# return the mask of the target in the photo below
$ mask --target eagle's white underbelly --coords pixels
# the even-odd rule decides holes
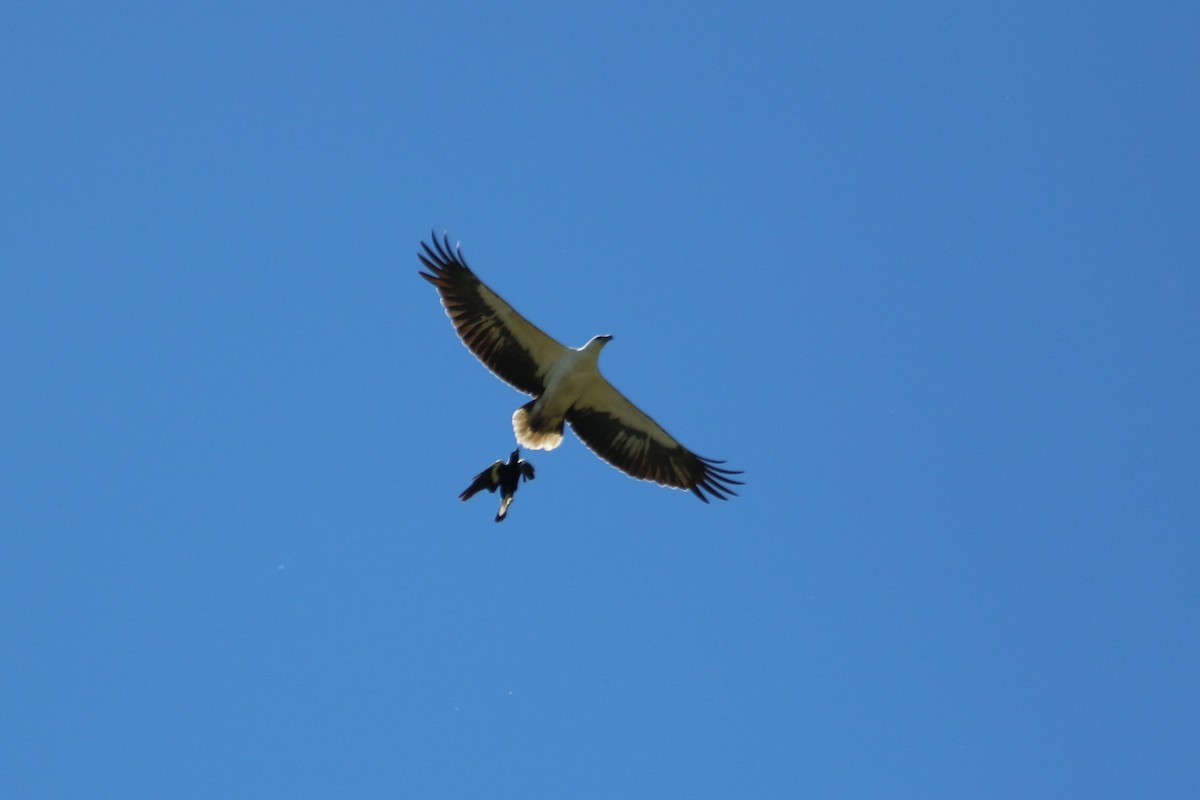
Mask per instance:
[[[529,449],[542,450],[553,450],[561,443],[563,423],[566,414],[599,376],[596,353],[579,350],[572,350],[562,356],[553,366],[547,375],[545,392],[529,406],[517,410],[513,416],[514,431],[519,444]]]
[[[564,416],[598,375],[596,359],[578,351],[573,351],[557,361],[547,377],[547,389],[534,405],[534,415],[547,420],[557,420]]]

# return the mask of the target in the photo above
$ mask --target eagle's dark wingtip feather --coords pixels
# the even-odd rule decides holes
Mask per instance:
[[[446,232],[439,238],[435,231],[431,231],[430,243],[420,242],[425,254],[418,253],[418,258],[427,266],[443,277],[449,268],[454,267],[464,270],[469,274],[473,274],[462,255],[460,244],[452,245]]]
[[[733,470],[716,465],[725,464],[724,460],[712,459],[697,455],[696,457],[702,465],[702,472],[693,485],[688,488],[704,501],[708,502],[706,495],[722,500],[727,500],[731,497],[738,497],[738,492],[732,487],[744,485],[744,481],[737,479],[731,476],[743,474],[741,470]]]
[[[701,456],[696,457],[701,461],[710,469],[714,471],[726,474],[742,474],[743,470],[735,470],[724,467],[718,466],[726,463],[725,459],[713,459]]]
[[[721,500],[727,500],[729,491],[726,487],[722,487],[710,481],[704,481],[701,485],[711,496]]]

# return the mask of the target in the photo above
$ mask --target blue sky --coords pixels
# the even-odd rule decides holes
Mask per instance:
[[[0,534],[0,794],[11,797],[1194,797],[1200,789],[1198,462],[1200,13],[1184,4],[433,3],[22,4],[0,11],[0,251],[1,468]],[[601,331],[617,336],[601,358],[606,376],[690,447],[746,471],[742,497],[714,505],[620,475],[569,436],[556,452],[529,454],[539,473],[498,526],[493,497],[457,502],[474,473],[513,448],[509,416],[524,399],[485,371],[458,342],[414,256],[430,229],[447,230],[485,281],[548,332],[575,347]]]

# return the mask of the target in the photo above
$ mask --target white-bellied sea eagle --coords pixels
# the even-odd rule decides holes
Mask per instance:
[[[725,500],[742,481],[731,477],[741,472],[720,466],[725,462],[700,456],[684,447],[649,416],[618,392],[598,370],[599,351],[614,337],[599,334],[578,350],[566,347],[529,322],[475,275],[463,258],[460,247],[451,247],[447,234],[440,243],[435,235],[417,256],[429,272],[418,273],[436,287],[444,307],[462,341],[481,362],[498,377],[533,399],[513,413],[513,426],[518,445],[534,450],[552,450],[562,442],[564,423],[569,423],[580,440],[601,458],[630,476],[689,491],[707,503],[710,496]]]

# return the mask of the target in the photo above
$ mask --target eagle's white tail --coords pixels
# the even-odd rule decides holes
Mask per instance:
[[[513,415],[512,420],[514,432],[519,445],[531,450],[553,450],[562,443],[564,420],[560,418],[556,423],[534,418],[530,412],[536,401],[532,401],[519,408]]]

